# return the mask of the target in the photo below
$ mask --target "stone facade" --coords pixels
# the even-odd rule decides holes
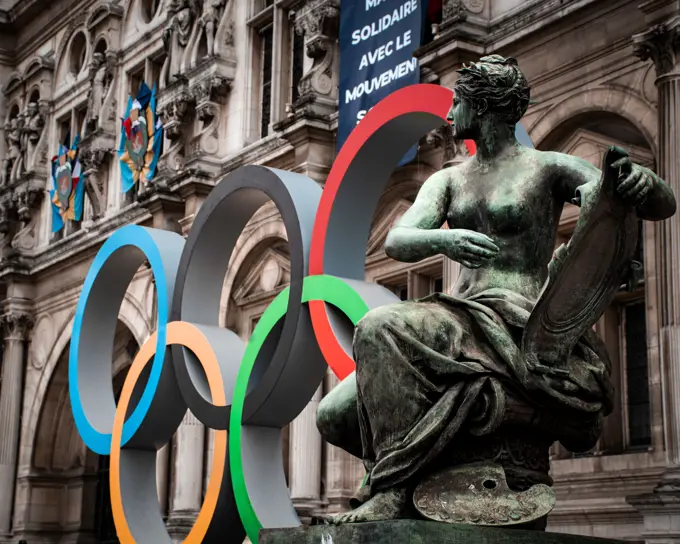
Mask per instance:
[[[339,0],[0,0],[0,293],[3,339],[0,378],[0,542],[61,543],[116,542],[108,509],[107,462],[86,450],[74,427],[68,399],[67,360],[74,311],[85,274],[100,244],[120,225],[134,223],[187,233],[205,196],[223,175],[242,165],[256,163],[300,172],[323,184],[336,153]],[[535,102],[523,121],[537,147],[576,154],[598,165],[609,144],[624,146],[637,161],[658,171],[680,194],[680,1],[668,0],[444,0],[431,42],[418,50],[423,81],[452,86],[461,63],[491,52],[515,56],[532,84]],[[644,264],[640,283],[632,293],[623,292],[597,326],[611,350],[618,393],[616,408],[597,447],[587,455],[574,456],[555,445],[551,465],[559,501],[548,526],[552,531],[662,544],[680,540],[680,215],[662,224],[644,224],[639,259]],[[413,199],[422,182],[440,167],[462,160],[466,152],[442,129],[422,139],[416,161],[395,171],[378,207],[367,249],[367,276],[408,299],[453,286],[459,266],[436,257],[411,266],[388,260],[382,248],[387,231]],[[263,310],[289,280],[285,230],[274,207],[266,206],[248,223],[224,282],[221,313],[222,324],[247,339]],[[291,493],[303,521],[316,513],[344,510],[363,474],[360,462],[322,442],[313,422],[316,404],[337,381],[330,374],[308,407],[289,427],[283,451]],[[212,435],[188,413],[172,442],[158,453],[158,497],[173,539],[181,541],[201,505],[212,444]],[[133,195],[122,195],[117,150],[127,96],[144,80],[159,87],[159,111],[165,125],[165,140],[156,180]],[[82,135],[81,152],[86,188],[84,217],[56,236],[51,233],[49,162],[66,133]],[[119,388],[136,349],[154,330],[154,286],[148,270],[141,269],[131,284],[120,312],[112,374],[115,388]],[[560,242],[569,239],[579,210],[569,206],[561,221]]]

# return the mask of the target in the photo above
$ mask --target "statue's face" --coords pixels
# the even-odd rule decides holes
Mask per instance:
[[[479,117],[478,113],[474,108],[469,100],[467,100],[454,90],[454,98],[452,106],[447,116],[447,120],[452,123],[454,130],[454,135],[456,139],[473,139],[478,135],[479,127]]]
[[[33,102],[30,102],[27,107],[27,111],[29,116],[33,116],[36,115],[37,111],[37,104]]]

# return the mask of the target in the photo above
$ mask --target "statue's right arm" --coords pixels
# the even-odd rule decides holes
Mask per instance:
[[[470,268],[478,268],[484,265],[488,259],[497,254],[499,250],[490,238],[483,234],[463,229],[442,229],[452,199],[453,185],[451,177],[456,171],[450,169],[435,173],[423,184],[413,204],[387,236],[385,247],[386,254],[393,259],[404,262],[416,262],[435,255],[441,254]]]
[[[436,173],[426,180],[419,191],[413,204],[400,219],[388,235],[385,244],[386,254],[393,259],[404,262],[416,262],[442,252],[444,243],[443,239],[445,231],[440,228],[444,223],[451,199],[450,190],[450,174],[445,170]]]

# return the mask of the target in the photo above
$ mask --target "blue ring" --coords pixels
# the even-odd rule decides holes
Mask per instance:
[[[149,410],[158,385],[165,356],[167,323],[169,312],[169,302],[166,276],[159,248],[145,228],[135,225],[129,225],[115,231],[103,245],[93,261],[84,283],[75,314],[69,358],[69,388],[72,410],[76,426],[82,439],[91,450],[100,455],[110,455],[112,433],[101,433],[92,426],[87,418],[80,397],[78,373],[79,348],[82,324],[87,302],[94,283],[102,267],[114,252],[126,246],[133,246],[142,251],[149,262],[156,285],[158,316],[156,349],[148,381],[140,400],[130,417],[124,422],[121,446],[126,444],[135,434],[143,422]]]

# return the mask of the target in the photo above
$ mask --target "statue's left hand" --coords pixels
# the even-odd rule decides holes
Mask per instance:
[[[641,205],[645,200],[654,183],[653,179],[647,169],[632,162],[629,157],[625,157],[613,163],[610,167],[620,169],[620,173],[618,178],[617,193],[621,198],[634,205]]]

